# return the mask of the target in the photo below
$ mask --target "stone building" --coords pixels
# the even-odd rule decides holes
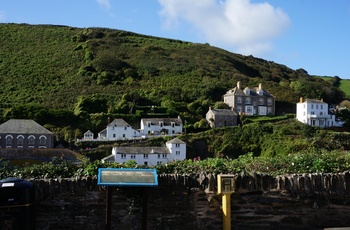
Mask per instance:
[[[206,119],[208,122],[211,128],[220,127],[233,126],[237,126],[238,124],[238,118],[237,114],[232,110],[234,109],[213,109],[210,107],[209,106],[209,110],[206,115]]]
[[[11,119],[0,125],[0,147],[3,148],[28,149],[31,148],[54,148],[54,134],[33,120],[23,119]]]
[[[239,80],[236,87],[228,91],[224,96],[224,102],[232,108],[237,114],[254,115],[264,116],[265,115],[275,115],[275,97],[263,88],[261,82],[258,87],[250,88],[247,87],[243,89]]]

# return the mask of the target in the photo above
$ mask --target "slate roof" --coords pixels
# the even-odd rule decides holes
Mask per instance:
[[[110,127],[112,126],[117,127],[130,127],[130,126],[127,122],[122,119],[115,119],[109,124],[107,125]]]
[[[237,115],[233,110],[229,109],[212,109],[207,112],[212,111],[213,114],[218,115],[234,116],[238,116]]]
[[[150,123],[155,125],[159,125],[160,122],[163,122],[163,125],[166,126],[170,126],[173,121],[177,126],[182,126],[182,120],[179,118],[144,118],[140,120],[146,127],[147,123]]]
[[[167,141],[167,143],[176,144],[187,144],[185,142],[177,138],[175,138],[169,141]]]
[[[301,103],[315,103],[324,104],[328,104],[324,102],[324,101],[316,99],[307,99],[303,102],[298,102]]]
[[[117,147],[117,154],[170,154],[170,152],[168,148],[164,147]]]
[[[11,119],[0,125],[0,133],[5,133],[5,134],[9,133],[16,134],[53,134],[52,132],[40,125],[36,122],[34,120],[22,119]]]
[[[40,161],[48,162],[52,161],[52,158],[55,157],[59,159],[62,159],[70,161],[74,163],[81,163],[81,159],[83,156],[71,150],[67,149],[0,149],[0,158],[2,158],[8,160],[13,160],[28,159]]]

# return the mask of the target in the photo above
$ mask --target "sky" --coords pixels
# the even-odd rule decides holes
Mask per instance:
[[[19,23],[63,25],[82,28],[99,27],[130,31],[136,33],[197,43],[207,43],[234,53],[253,56],[284,65],[295,70],[303,67],[310,75],[329,76],[337,76],[343,79],[350,79],[350,0],[344,0],[192,0],[31,0],[0,0],[0,23]]]

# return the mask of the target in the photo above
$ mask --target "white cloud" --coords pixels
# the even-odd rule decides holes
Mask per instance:
[[[106,9],[110,9],[111,7],[110,0],[96,0],[98,4],[102,7]]]
[[[191,24],[197,31],[204,35],[207,41],[213,45],[221,47],[229,47],[235,51],[244,54],[249,54],[258,55],[269,51],[273,49],[272,40],[277,37],[289,26],[290,22],[288,15],[280,9],[274,7],[266,2],[262,3],[252,3],[251,0],[158,0],[162,8],[160,14],[164,20],[164,26],[169,29],[179,26],[184,22]]]

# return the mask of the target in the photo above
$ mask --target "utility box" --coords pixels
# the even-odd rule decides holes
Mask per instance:
[[[232,174],[219,174],[218,177],[218,193],[231,193],[235,192],[235,176]]]
[[[0,180],[0,229],[9,230],[30,230],[35,229],[35,220],[36,222],[34,206],[35,196],[35,191],[33,183],[23,180],[23,179],[11,177],[6,179]]]

